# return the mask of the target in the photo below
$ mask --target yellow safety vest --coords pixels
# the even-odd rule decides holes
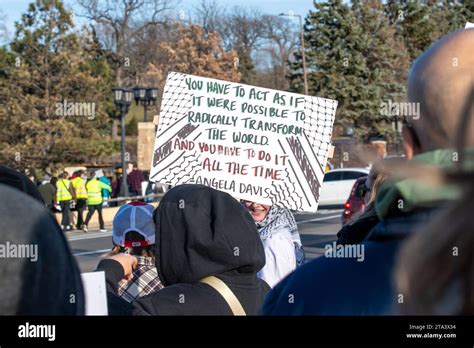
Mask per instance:
[[[76,198],[79,199],[87,199],[88,197],[87,191],[86,188],[86,180],[80,177],[77,177],[72,180],[72,185],[74,188],[76,194]]]
[[[57,201],[67,201],[72,200],[72,196],[69,190],[70,182],[70,180],[66,179],[58,179],[57,183],[56,184],[57,191],[56,192],[56,197]]]
[[[102,203],[102,189],[106,189],[110,191],[111,191],[111,187],[101,182],[97,179],[91,179],[86,185],[87,192],[88,196],[88,200],[87,204],[90,205],[97,205]]]

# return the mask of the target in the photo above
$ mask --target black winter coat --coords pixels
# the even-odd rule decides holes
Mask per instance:
[[[241,303],[247,315],[256,315],[270,289],[265,282],[257,278],[256,274],[265,265],[265,255],[259,235],[252,218],[239,202],[227,194],[201,185],[182,185],[174,188],[165,195],[155,213],[157,254],[156,263],[159,275],[165,288],[153,294],[140,298],[130,305],[117,297],[117,283],[123,276],[123,270],[120,264],[113,260],[102,260],[97,269],[105,271],[109,295],[109,314],[156,315],[232,315],[231,310],[222,296],[214,289],[207,284],[199,283],[200,279],[213,275],[224,281]]]

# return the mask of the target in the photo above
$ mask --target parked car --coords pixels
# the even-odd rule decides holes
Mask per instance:
[[[352,218],[355,214],[361,211],[365,208],[365,200],[366,190],[365,183],[368,176],[364,176],[357,179],[352,188],[350,195],[345,204],[343,213],[342,214],[342,225],[347,224]]]
[[[370,169],[364,168],[342,168],[328,171],[324,177],[320,193],[319,206],[339,206],[342,208],[350,194],[355,181],[359,178],[368,175]]]

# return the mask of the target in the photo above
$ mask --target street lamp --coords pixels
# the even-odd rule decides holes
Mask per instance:
[[[156,103],[157,95],[158,97],[158,88],[135,87],[133,90],[135,100],[136,104],[137,105],[141,104],[144,108],[144,121],[147,122],[147,112],[148,106],[153,105]]]
[[[292,13],[284,14],[286,13],[280,13],[279,16],[297,17],[299,18],[300,34],[301,47],[302,57],[303,67],[304,87],[304,91],[305,95],[308,95],[308,85],[307,80],[306,61],[305,56],[304,37],[304,33],[301,15],[297,15]]]
[[[394,121],[395,133],[395,138],[396,154],[398,157],[399,153],[399,130],[398,115],[395,115]]]
[[[127,171],[125,157],[125,117],[129,110],[129,108],[133,98],[133,91],[130,89],[118,87],[112,89],[114,98],[114,102],[116,106],[120,112],[121,116],[121,150],[122,172],[122,179],[120,191],[120,197],[128,197],[129,193],[128,191],[127,176]]]

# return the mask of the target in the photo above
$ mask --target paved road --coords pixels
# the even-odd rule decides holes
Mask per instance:
[[[310,260],[323,254],[324,254],[324,248],[326,244],[330,244],[337,239],[335,234],[341,229],[341,221],[342,209],[336,210],[329,210],[321,209],[315,214],[304,214],[296,215],[296,219],[305,251],[307,260]]]
[[[336,238],[336,234],[341,226],[341,216],[342,210],[330,210],[320,209],[316,214],[310,213],[300,214],[296,215],[296,219],[306,253],[307,259],[312,259],[324,253],[324,246],[333,242]],[[79,232],[68,232],[68,238],[73,253],[77,259],[82,272],[88,272],[94,270],[102,256],[111,250],[112,245],[111,234],[111,226],[106,226],[109,232],[100,232],[97,230],[91,230],[87,233]]]

